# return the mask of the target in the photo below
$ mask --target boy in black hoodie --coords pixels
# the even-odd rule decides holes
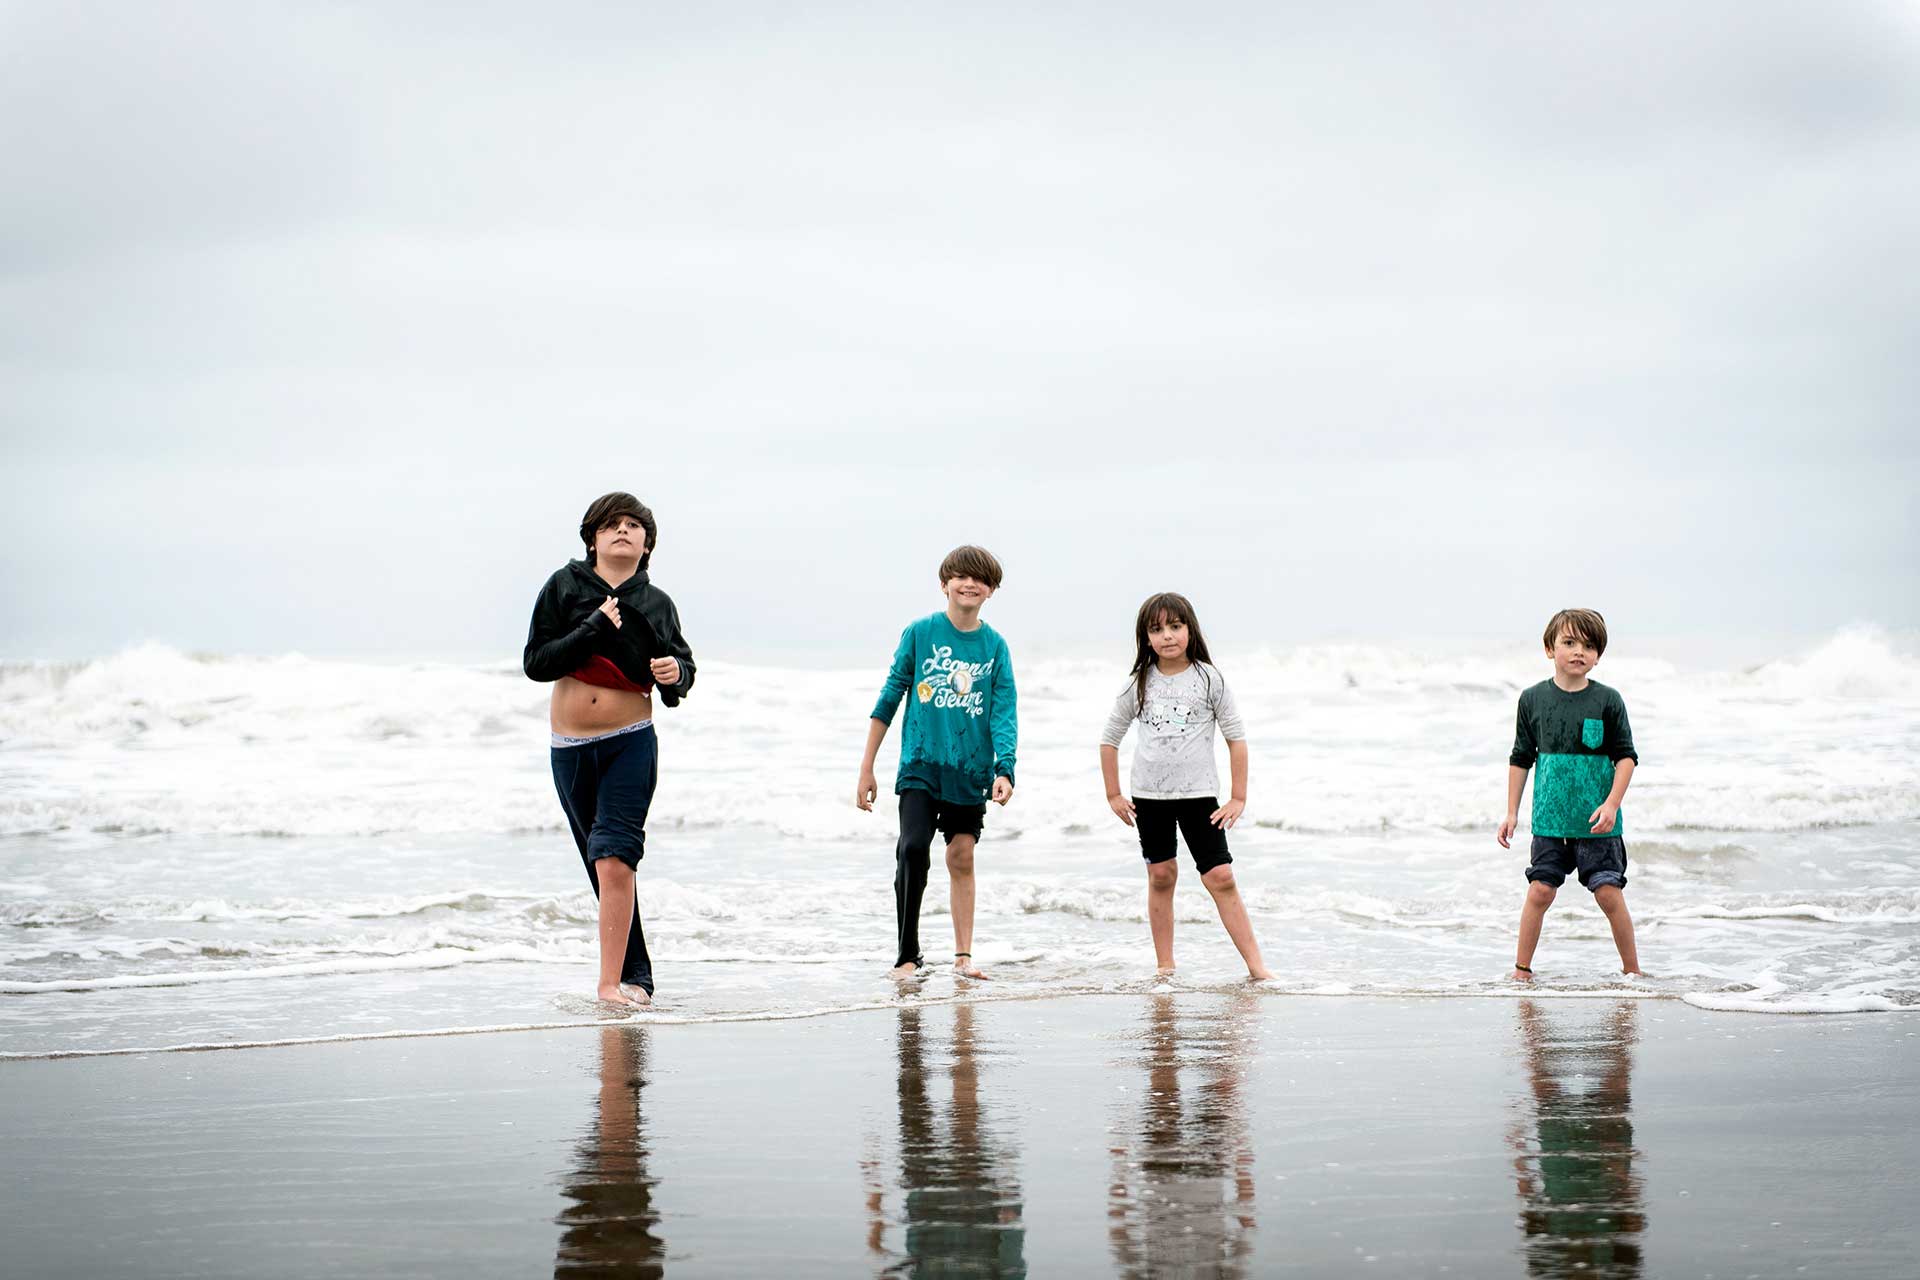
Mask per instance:
[[[600,1000],[629,1007],[649,1004],[655,987],[635,895],[635,870],[644,853],[645,821],[657,779],[657,745],[652,726],[653,690],[667,706],[676,706],[693,685],[695,667],[671,600],[651,584],[647,569],[658,532],[652,512],[631,495],[615,491],[591,503],[578,529],[587,554],[551,575],[535,604],[522,666],[531,679],[555,684],[550,704],[551,764],[557,790],[599,904],[600,965],[596,993]]]

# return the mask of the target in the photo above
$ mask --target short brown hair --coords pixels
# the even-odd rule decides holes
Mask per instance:
[[[941,564],[939,572],[940,583],[944,587],[952,578],[964,576],[983,583],[996,591],[1002,582],[1002,567],[996,558],[983,548],[972,545],[963,545],[949,552]]]
[[[651,554],[657,543],[657,525],[652,512],[633,495],[623,492],[611,492],[597,499],[588,507],[579,527],[579,534],[586,548],[585,560],[591,567],[595,562],[594,540],[598,531],[623,517],[631,517],[641,525],[646,535],[646,545],[638,562],[638,569],[645,570],[648,566]]]
[[[1589,609],[1563,609],[1555,614],[1548,623],[1543,638],[1545,648],[1551,653],[1563,632],[1570,632],[1595,650],[1596,655],[1604,655],[1608,640],[1605,620],[1599,612]]]

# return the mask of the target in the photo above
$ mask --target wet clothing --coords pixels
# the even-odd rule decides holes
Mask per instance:
[[[1613,688],[1591,681],[1577,693],[1565,692],[1550,679],[1524,690],[1518,704],[1515,741],[1509,760],[1514,767],[1534,770],[1531,821],[1531,834],[1577,840],[1596,838],[1590,828],[1590,816],[1611,794],[1617,761],[1638,758],[1623,700]],[[1607,836],[1618,838],[1624,835],[1624,810]]]
[[[1156,664],[1148,668],[1144,702],[1140,697],[1137,682],[1131,680],[1116,700],[1101,739],[1103,745],[1119,748],[1129,727],[1138,722],[1139,730],[1130,775],[1130,795],[1136,802],[1143,797],[1158,800],[1216,797],[1220,789],[1215,762],[1213,737],[1216,723],[1227,742],[1245,740],[1245,729],[1228,686],[1216,667],[1193,661],[1185,670],[1170,676],[1161,673]]]
[[[634,869],[644,855],[646,819],[657,781],[658,750],[656,734],[649,724],[641,728],[618,731],[569,745],[551,747],[550,757],[555,786],[597,899],[600,892],[596,863],[603,858],[616,858]],[[636,897],[620,980],[653,994],[654,983]]]
[[[534,606],[522,662],[526,676],[537,681],[552,682],[568,675],[606,687],[615,675],[624,678],[626,687],[644,692],[655,687],[649,664],[653,658],[672,657],[679,663],[679,683],[658,688],[663,703],[672,708],[690,691],[696,670],[672,600],[650,582],[647,572],[640,569],[618,587],[611,587],[583,560],[575,560],[554,573],[543,587]],[[614,596],[622,615],[618,626],[600,608],[608,595]]]
[[[547,579],[534,605],[522,666],[528,678],[548,683],[569,675],[595,685],[645,692],[655,688],[649,663],[658,657],[674,657],[680,669],[677,683],[657,688],[661,702],[672,708],[690,691],[696,670],[673,603],[641,569],[617,587],[610,587],[584,560],[571,561]],[[597,862],[611,856],[636,869],[645,851],[645,823],[657,781],[658,749],[655,731],[648,722],[583,739],[556,737],[550,755],[555,786],[596,897],[600,895]],[[635,905],[620,980],[653,994],[654,983],[636,895]],[[618,626],[600,608],[610,594],[622,613]]]
[[[919,790],[952,804],[984,804],[996,776],[1014,780],[1017,737],[1016,688],[1007,646],[997,632],[983,622],[971,633],[958,630],[943,611],[911,623],[903,632],[871,717],[889,725],[905,696],[907,710],[901,730],[901,754],[895,793]]]
[[[1557,888],[1563,884],[1568,873],[1577,871],[1578,881],[1591,892],[1609,884],[1622,889],[1626,886],[1627,856],[1623,840],[1617,835],[1610,833],[1604,836],[1589,836],[1579,839],[1535,836],[1531,843],[1531,860],[1526,872],[1527,882],[1540,881]]]
[[[899,792],[900,833],[896,848],[896,873],[895,882],[897,941],[896,966],[910,962],[924,968],[917,932],[920,910],[930,868],[930,847],[936,828],[950,845],[956,836],[980,837],[984,822],[985,804],[959,805],[937,799],[925,790],[913,789]]]
[[[1135,824],[1145,861],[1151,864],[1172,860],[1177,856],[1176,825],[1199,872],[1204,874],[1216,867],[1232,863],[1225,831],[1211,823],[1211,814],[1221,807],[1215,795],[1167,800],[1134,798]]]

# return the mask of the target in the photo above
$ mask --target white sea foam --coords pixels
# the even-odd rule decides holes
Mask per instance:
[[[510,667],[205,658],[149,646],[91,664],[0,665],[0,1045],[19,1050],[290,1043],[473,1025],[555,1026],[556,992],[592,992],[596,909],[546,776],[545,693]],[[1532,656],[1460,661],[1351,645],[1221,657],[1253,734],[1253,807],[1231,838],[1240,889],[1277,980],[1265,994],[1432,998],[1681,998],[1715,1010],[1874,1011],[1920,1008],[1920,687],[1912,661],[1864,631],[1748,672],[1686,673],[1662,662],[1610,657],[1605,675],[1627,695],[1643,760],[1626,805],[1632,904],[1652,984],[1620,981],[1607,922],[1576,883],[1565,886],[1549,917],[1531,988],[1506,983],[1527,853],[1494,844],[1515,695],[1544,674]],[[641,907],[667,1006],[654,1020],[783,1017],[873,1007],[893,953],[893,814],[854,808],[850,773],[877,674],[710,664],[687,705],[661,714],[662,773],[641,874]],[[1020,785],[1013,805],[989,812],[973,950],[995,979],[982,999],[1146,991],[1153,968],[1137,839],[1106,810],[1091,748],[1121,676],[1107,662],[1023,665]],[[1183,854],[1174,911],[1181,970],[1169,990],[1237,989],[1245,970],[1219,926],[1217,909]],[[920,939],[936,969],[917,997],[946,998],[947,897],[937,848]]]
[[[376,665],[304,658],[212,658],[147,645],[93,663],[0,665],[0,834],[67,831],[332,836],[401,832],[483,833],[561,830],[545,764],[546,692],[510,666]],[[1920,818],[1920,667],[1874,632],[1847,631],[1807,655],[1740,673],[1690,675],[1659,661],[1623,659],[1604,673],[1628,696],[1646,766],[1629,802],[1628,831],[1799,830]],[[1517,691],[1543,675],[1542,664],[1520,657],[1447,661],[1375,647],[1322,646],[1222,660],[1248,723],[1259,778],[1248,820],[1299,832],[1464,831],[1490,826]],[[710,662],[688,704],[660,715],[664,778],[653,821],[667,831],[755,826],[782,840],[860,839],[876,822],[850,806],[848,769],[877,681],[877,672],[774,669]],[[1048,661],[1024,668],[1019,802],[996,817],[999,835],[1101,832],[1111,820],[1091,775],[1092,743],[1123,673],[1102,662]]]
[[[0,993],[15,995],[151,987],[175,987],[217,983],[446,968],[454,966],[499,961],[542,962],[576,957],[555,957],[530,946],[508,945],[472,951],[443,948],[385,956],[364,956],[260,968],[219,968],[188,971],[40,981],[0,981]]]

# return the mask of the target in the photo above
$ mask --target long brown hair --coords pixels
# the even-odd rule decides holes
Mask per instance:
[[[1150,626],[1163,618],[1184,623],[1188,631],[1187,657],[1190,662],[1211,664],[1211,659],[1191,602],[1178,593],[1164,592],[1152,595],[1141,606],[1136,619],[1136,659],[1130,673],[1134,679],[1137,703],[1144,708],[1148,673],[1156,659],[1148,637]],[[1210,689],[1210,679],[1203,670],[1202,674]]]

